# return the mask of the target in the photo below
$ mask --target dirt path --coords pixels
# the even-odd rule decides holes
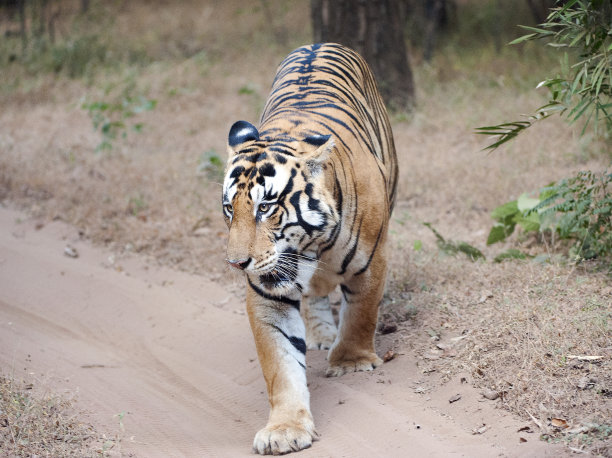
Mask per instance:
[[[78,406],[91,413],[89,421],[107,431],[117,431],[120,412],[125,433],[119,445],[122,454],[143,457],[166,456],[248,456],[253,435],[265,422],[268,413],[265,390],[243,305],[232,295],[203,278],[147,265],[141,258],[115,262],[109,254],[80,241],[75,229],[56,222],[37,230],[33,223],[14,211],[0,208],[0,364],[4,371],[20,376],[26,373],[49,381],[51,390],[78,392]],[[336,379],[324,378],[325,352],[308,353],[308,375],[312,397],[312,408],[321,438],[311,449],[300,453],[300,457],[445,456],[559,456],[564,450],[541,443],[535,434],[517,433],[522,424],[487,402],[467,384],[454,380],[424,395],[415,393],[414,384],[422,375],[410,353],[401,355],[373,373],[355,373]],[[78,251],[78,259],[62,254],[67,243]],[[488,428],[484,434],[473,435],[471,431],[484,423]],[[461,393],[461,400],[450,405],[449,397]]]

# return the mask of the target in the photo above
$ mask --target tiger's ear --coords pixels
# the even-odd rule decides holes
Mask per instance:
[[[335,146],[335,143],[331,135],[312,135],[303,139],[301,143],[303,153],[302,153],[301,158],[310,164],[320,164],[327,160],[331,152]]]
[[[228,157],[235,155],[240,149],[241,145],[249,141],[255,141],[259,140],[259,133],[256,127],[246,121],[237,121],[231,126],[228,138],[228,148],[227,146]]]

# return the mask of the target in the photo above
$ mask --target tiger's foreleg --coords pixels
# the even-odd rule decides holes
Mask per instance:
[[[253,444],[253,451],[262,454],[282,454],[308,448],[317,437],[310,409],[309,391],[307,387],[305,355],[306,351],[304,324],[299,311],[299,301],[280,301],[264,298],[249,287],[247,294],[247,309],[260,363],[266,383],[270,407],[270,413],[267,425],[256,434]]]
[[[380,365],[383,361],[376,355],[374,340],[377,321],[379,304],[383,296],[386,277],[386,261],[381,249],[373,258],[368,270],[354,277],[341,285],[342,299],[339,317],[338,335],[328,354],[329,367],[326,372],[326,376],[340,376],[347,372],[358,371],[369,371]]]

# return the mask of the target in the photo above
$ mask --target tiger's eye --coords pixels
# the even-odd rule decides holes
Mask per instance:
[[[224,207],[225,211],[229,214],[233,214],[233,206],[230,204],[225,204]]]
[[[259,212],[263,213],[267,212],[270,208],[270,204],[266,203],[261,203],[258,208]]]

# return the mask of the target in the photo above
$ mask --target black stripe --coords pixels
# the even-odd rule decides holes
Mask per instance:
[[[292,336],[288,338],[290,339],[289,340],[294,347],[303,354],[307,353],[306,352],[306,344],[304,339],[298,337]]]
[[[356,271],[355,276],[357,276],[365,272],[368,268],[376,251],[379,242],[382,234],[383,232],[383,227],[380,228],[374,247],[370,256],[365,266],[357,272]]]
[[[293,336],[289,337],[282,329],[275,325],[270,323],[265,323],[267,324],[279,332],[301,353],[305,355],[306,351],[306,344],[304,339],[297,337]],[[306,371],[306,366],[300,361],[295,358],[296,362]]]
[[[346,301],[348,302],[348,300],[347,296],[354,293],[345,285],[343,284],[340,285],[341,291]]]
[[[339,271],[339,275],[341,275],[345,273],[347,268],[349,264],[353,258],[356,252],[359,241],[360,234],[361,228],[361,221],[355,238],[355,242],[354,244],[347,255],[344,259],[342,263],[342,269],[340,273]]]
[[[250,278],[247,275],[247,280],[249,285],[253,290],[255,292],[260,296],[266,299],[278,302],[289,305],[299,310],[300,308],[300,300],[294,300],[284,296],[275,296],[267,293],[262,290],[252,283]]]
[[[293,336],[288,336],[282,329],[275,325],[270,323],[266,323],[275,329],[283,335],[300,353],[305,354],[306,352],[306,344],[303,338]]]
[[[327,251],[332,248],[335,244],[340,233],[342,225],[342,214],[343,196],[342,189],[338,180],[337,175],[334,168],[335,183],[334,194],[337,194],[336,201],[336,210],[338,214],[338,222],[333,229],[330,236],[328,240],[325,241],[322,248],[319,253],[319,255]]]

